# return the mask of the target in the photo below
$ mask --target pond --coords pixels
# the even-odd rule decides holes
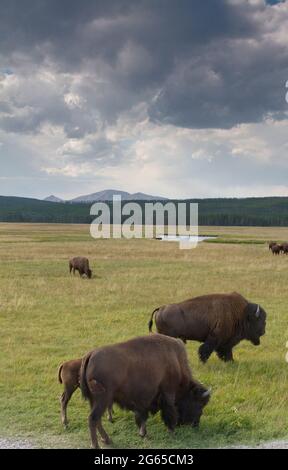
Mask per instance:
[[[218,237],[214,236],[205,236],[187,235],[161,235],[156,238],[162,241],[174,241],[178,242],[180,241],[198,242],[198,243],[209,239],[215,239]]]

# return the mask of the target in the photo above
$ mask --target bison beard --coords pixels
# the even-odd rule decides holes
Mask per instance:
[[[164,334],[168,336],[181,338],[185,342],[188,340],[195,340],[203,343],[199,348],[199,357],[202,362],[206,362],[214,350],[222,361],[229,361],[233,360],[232,348],[244,339],[251,341],[255,345],[259,345],[261,336],[265,334],[266,312],[258,305],[249,302],[238,293],[232,293],[230,294],[215,294],[197,297],[177,304],[165,305],[154,310],[148,325],[150,333],[152,330],[154,316],[158,333]]]
[[[104,347],[91,352],[83,359],[80,374],[80,385],[84,398],[89,400],[91,408],[89,419],[89,425],[92,447],[98,448],[97,430],[106,444],[111,442],[101,423],[101,419],[106,409],[115,402],[123,408],[134,412],[140,436],[144,437],[146,433],[146,421],[150,413],[161,412],[161,416],[168,429],[172,431],[179,424],[187,424],[198,425],[204,407],[209,401],[210,392],[192,377],[184,345],[181,341],[158,334],[154,334],[143,337],[136,338],[126,342]]]
[[[199,384],[196,388],[190,388],[188,392],[181,398],[177,404],[178,418],[178,425],[188,424],[192,424],[193,427],[198,427],[200,422],[201,414],[202,416],[203,408],[208,404],[210,397],[210,390],[206,389]]]

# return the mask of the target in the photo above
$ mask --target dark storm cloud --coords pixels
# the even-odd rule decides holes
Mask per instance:
[[[45,119],[57,124],[62,123],[69,137],[80,137],[95,130],[94,109],[104,122],[114,120],[124,111],[141,101],[147,103],[150,119],[179,126],[200,128],[211,127],[230,127],[239,123],[261,121],[267,113],[276,113],[279,118],[286,106],[282,88],[288,76],[288,48],[263,36],[270,27],[256,16],[272,8],[262,3],[252,5],[245,1],[232,3],[224,0],[152,0],[139,1],[127,0],[60,0],[2,0],[0,22],[0,50],[6,67],[17,70],[24,56],[29,59],[21,67],[27,71],[32,63],[39,66],[52,63],[58,73],[86,74],[76,90],[85,100],[86,104],[82,112],[65,108],[57,93],[49,106],[39,98],[37,107],[27,118],[23,131],[39,127]],[[21,126],[21,117],[5,115],[1,123],[6,130],[15,130]]]
[[[227,45],[221,48],[221,42],[216,47],[210,45],[199,50],[201,57],[195,57],[181,66],[167,79],[163,88],[156,100],[150,107],[150,115],[153,119],[180,126],[199,128],[219,127],[228,128],[239,123],[252,122],[260,122],[269,113],[274,113],[279,118],[285,118],[286,105],[284,98],[284,87],[285,79],[288,75],[288,58],[287,51],[279,50],[278,45],[268,44],[261,50],[252,48],[244,44],[238,45]]]
[[[101,56],[112,61],[117,57],[117,53],[128,40],[142,45],[161,59],[158,52],[175,59],[175,53],[185,54],[193,46],[217,37],[233,36],[235,37],[250,34],[254,31],[254,25],[248,17],[239,16],[239,9],[232,8],[223,0],[184,0],[177,2],[170,0],[144,0],[135,2],[131,0],[84,0],[80,2],[73,0],[26,0],[22,2],[18,0],[2,0],[1,7],[0,51],[25,50],[40,46],[42,44],[50,45],[52,52],[65,60],[70,58],[81,60],[88,56]]]

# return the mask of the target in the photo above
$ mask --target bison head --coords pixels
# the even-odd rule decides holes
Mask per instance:
[[[90,269],[89,268],[87,272],[87,276],[90,280],[92,276],[92,270]]]
[[[209,402],[211,391],[206,389],[205,387],[200,384],[195,384],[195,382],[191,382],[188,389],[182,396],[176,404],[178,413],[178,425],[186,424],[190,424],[194,427],[198,427],[202,413],[203,413],[203,409],[207,404]]]
[[[266,318],[266,313],[264,309],[260,305],[249,303],[246,309],[246,320],[247,318],[246,325],[245,338],[250,341],[255,345],[260,345],[260,337],[265,334]]]

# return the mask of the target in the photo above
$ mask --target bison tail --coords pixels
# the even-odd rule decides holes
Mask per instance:
[[[63,383],[61,375],[62,370],[63,366],[63,364],[61,364],[58,370],[58,380],[61,385]]]
[[[83,358],[80,370],[80,387],[82,394],[82,395],[85,400],[90,399],[91,394],[87,383],[86,372],[89,361],[90,360],[91,352],[90,352]]]
[[[149,332],[152,332],[153,320],[154,314],[161,308],[159,307],[155,309],[152,313],[151,318],[148,324]]]

